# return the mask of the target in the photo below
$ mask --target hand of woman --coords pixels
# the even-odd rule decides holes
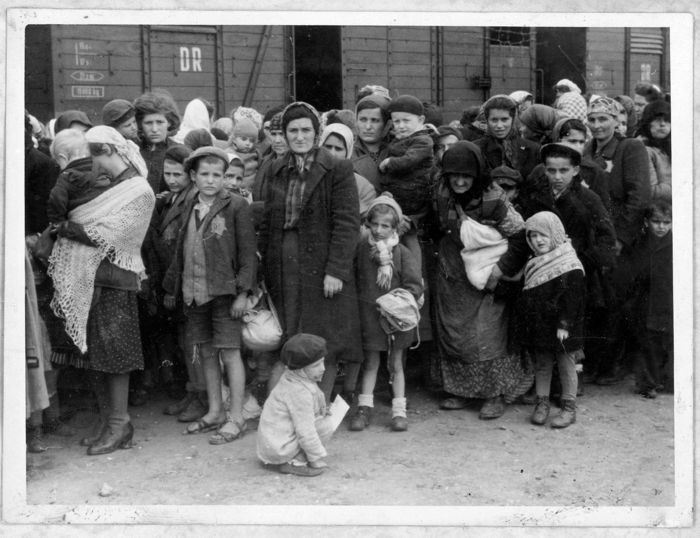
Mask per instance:
[[[403,215],[402,214],[402,219],[398,226],[398,233],[400,236],[403,235],[411,229],[412,225],[412,221],[409,216]]]
[[[498,282],[503,275],[503,274],[498,265],[494,265],[491,273],[487,281],[485,288],[486,290],[491,291],[495,290],[496,286],[497,286]]]
[[[557,329],[557,338],[562,344],[564,340],[568,339],[569,335],[569,334],[568,330],[564,329]]]
[[[390,158],[385,158],[385,159],[381,161],[378,167],[379,171],[383,173],[387,170],[386,169],[388,166]]]
[[[343,285],[343,281],[337,278],[330,275],[326,274],[324,278],[324,296],[327,298],[331,298],[337,293],[342,292]]]
[[[247,293],[242,293],[237,296],[232,305],[230,310],[230,314],[233,319],[239,319],[243,314],[247,306]]]

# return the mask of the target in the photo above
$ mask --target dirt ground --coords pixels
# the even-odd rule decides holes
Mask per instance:
[[[661,506],[674,504],[674,480],[673,397],[665,393],[650,401],[633,393],[631,378],[613,387],[585,386],[586,394],[579,399],[577,423],[564,431],[529,424],[531,405],[510,405],[504,417],[491,422],[478,420],[479,402],[462,411],[440,411],[437,398],[409,384],[409,430],[403,434],[389,431],[390,403],[388,392],[378,394],[372,425],[364,432],[348,432],[346,419],[328,445],[330,467],[318,478],[298,478],[270,471],[259,464],[255,454],[255,431],[248,431],[243,438],[228,445],[209,446],[209,434],[183,435],[184,425],[161,412],[169,401],[166,396],[153,396],[146,406],[130,409],[135,430],[134,448],[89,458],[78,444],[80,436],[86,433],[93,419],[88,411],[79,412],[69,423],[79,431],[73,438],[46,437],[50,449],[41,454],[27,454],[27,504],[291,504],[370,505],[482,505]],[[98,495],[105,483],[113,490],[109,496]]]

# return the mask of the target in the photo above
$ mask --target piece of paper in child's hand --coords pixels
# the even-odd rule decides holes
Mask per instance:
[[[338,394],[335,399],[331,404],[329,410],[331,422],[333,426],[333,432],[337,429],[349,409],[349,406],[345,400]]]

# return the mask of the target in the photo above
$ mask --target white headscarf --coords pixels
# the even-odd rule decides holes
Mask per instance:
[[[128,164],[132,166],[136,169],[140,176],[147,177],[148,171],[146,164],[141,155],[138,147],[133,141],[125,139],[118,131],[111,127],[104,125],[93,127],[86,132],[85,136],[88,143],[107,144],[115,148],[116,153]]]
[[[319,141],[319,146],[322,146],[328,137],[332,134],[339,136],[344,140],[347,152],[346,154],[346,158],[351,158],[353,152],[354,142],[354,136],[350,128],[341,123],[331,123],[333,124],[326,125],[321,134]]]
[[[204,103],[199,99],[195,99],[189,102],[185,110],[182,122],[178,131],[171,139],[179,144],[183,144],[185,137],[190,131],[203,128],[209,131],[211,127],[209,113]]]

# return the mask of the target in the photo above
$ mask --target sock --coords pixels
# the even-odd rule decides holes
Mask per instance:
[[[392,398],[392,417],[406,417],[406,405],[407,401],[405,397],[403,398]]]
[[[364,406],[368,407],[373,408],[373,394],[359,394],[358,397],[358,406]]]

